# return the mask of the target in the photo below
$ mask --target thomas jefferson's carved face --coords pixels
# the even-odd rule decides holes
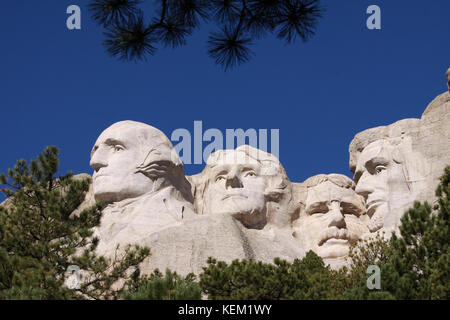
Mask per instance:
[[[358,160],[355,174],[356,192],[365,197],[367,213],[371,217],[375,216],[378,220],[375,225],[369,226],[370,231],[374,232],[384,226],[387,220],[395,220],[394,217],[390,217],[392,204],[402,202],[402,198],[408,197],[410,192],[403,169],[403,165],[400,160],[394,161],[396,157],[400,158],[399,152],[387,140],[378,140],[368,145],[362,152]],[[396,223],[392,221],[388,224]]]
[[[243,152],[233,152],[219,161],[212,167],[208,173],[208,185],[205,191],[204,199],[206,212],[210,214],[230,214],[239,220],[245,225],[253,225],[261,223],[265,220],[265,208],[266,202],[264,194],[266,183],[264,176],[261,175],[261,169],[259,163],[255,160],[249,157]]]
[[[92,150],[90,165],[95,171],[93,177],[93,186],[95,199],[98,201],[111,202],[117,202],[129,198],[134,198],[144,194],[152,190],[153,183],[151,179],[139,172],[137,168],[142,162],[144,158],[143,151],[138,139],[138,129],[131,124],[118,123],[105,130],[99,137]]]
[[[346,256],[348,253],[350,245],[354,243],[363,234],[366,229],[364,224],[360,217],[364,212],[364,203],[362,197],[359,196],[351,189],[340,187],[329,181],[325,181],[314,187],[309,188],[307,194],[305,210],[298,221],[295,234],[302,242],[306,251],[312,250],[323,258],[336,258]]]

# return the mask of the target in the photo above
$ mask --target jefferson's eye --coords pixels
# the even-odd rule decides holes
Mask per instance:
[[[247,177],[255,177],[256,175],[256,173],[252,171],[247,171],[249,172],[246,172],[244,176]]]
[[[377,174],[378,174],[385,170],[386,168],[385,166],[381,165],[378,166],[376,166],[375,171]]]
[[[218,182],[222,180],[225,180],[225,177],[223,176],[217,176],[215,180],[215,182]]]

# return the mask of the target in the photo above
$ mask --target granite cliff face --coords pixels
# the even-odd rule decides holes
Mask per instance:
[[[94,170],[93,184],[80,210],[100,200],[107,202],[100,226],[94,231],[100,240],[98,252],[107,256],[115,255],[117,249],[133,243],[150,247],[152,255],[142,265],[143,273],[150,273],[155,268],[169,268],[181,274],[200,273],[209,256],[229,262],[235,259],[254,259],[271,263],[275,257],[291,260],[303,257],[307,251],[313,250],[335,269],[345,264],[350,245],[360,238],[369,237],[381,231],[388,236],[398,228],[402,214],[417,200],[433,202],[435,198],[434,192],[445,167],[450,164],[450,92],[445,92],[430,103],[420,119],[405,119],[389,125],[366,130],[357,134],[349,145],[350,171],[355,175],[353,180],[341,174],[323,174],[312,177],[301,183],[291,182],[281,163],[272,155],[249,146],[241,146],[234,150],[221,150],[211,154],[203,171],[195,176],[185,177],[182,164],[169,139],[159,130],[146,124],[129,121],[117,122],[102,133],[92,149],[91,164]],[[446,75],[450,91],[450,68]]]

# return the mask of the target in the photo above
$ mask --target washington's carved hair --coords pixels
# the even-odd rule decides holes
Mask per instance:
[[[141,173],[154,181],[153,187],[153,191],[157,191],[168,186],[174,186],[186,200],[192,203],[193,199],[191,191],[191,186],[185,177],[183,164],[171,142],[162,131],[144,123],[132,121],[121,121],[111,127],[132,127],[135,131],[136,137],[142,158],[136,160],[138,164],[136,168],[136,173]]]

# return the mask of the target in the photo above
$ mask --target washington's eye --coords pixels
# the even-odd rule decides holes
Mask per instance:
[[[249,172],[246,172],[244,176],[247,177],[255,177],[256,175],[256,173],[252,171],[247,171]]]
[[[121,151],[125,149],[121,146],[119,145],[114,145],[113,147],[115,152]]]
[[[385,170],[386,168],[386,167],[382,165],[378,165],[377,167],[376,165],[375,172],[378,174]]]

